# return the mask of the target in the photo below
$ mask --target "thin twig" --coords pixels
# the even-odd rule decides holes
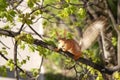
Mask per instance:
[[[20,28],[18,32],[18,34],[20,34],[25,24],[26,23],[23,23]]]
[[[41,35],[36,31],[31,27],[33,26],[28,25],[31,30],[42,39],[43,39]]]
[[[72,3],[70,2],[69,4],[74,6],[78,6],[76,7],[81,6],[82,8],[83,4],[79,3],[81,4],[77,3],[79,4]]]
[[[68,24],[64,22],[65,21],[59,22],[51,21],[50,18],[40,17],[50,22],[51,23],[63,24]]]
[[[0,42],[1,44],[7,48],[10,49],[8,46],[1,41]]]
[[[14,7],[14,3],[18,1],[13,2],[15,1],[13,0],[7,0],[8,4],[10,4],[11,5],[13,10],[16,10],[19,14],[19,10],[17,8],[23,1],[24,0],[19,1],[17,5],[15,6]]]
[[[15,73],[14,73],[16,80],[19,80],[19,75],[17,65],[17,41],[15,41],[14,48],[14,59],[15,69]]]
[[[42,18],[40,17],[36,19],[33,23],[36,23]]]
[[[15,9],[24,1],[22,0],[20,1],[19,1],[17,5],[12,8]]]
[[[40,66],[40,70],[41,70],[41,66],[42,68],[44,58],[42,57]]]
[[[59,10],[64,9],[62,8],[58,8],[54,6],[56,5],[51,5],[47,4],[46,6],[42,7],[43,8],[49,7]]]
[[[42,56],[41,60],[39,70],[40,73],[41,71],[41,66],[42,68],[44,58]],[[39,78],[39,74],[38,76],[35,78]]]
[[[97,19],[97,17],[98,17],[96,13],[89,4],[89,2],[86,3],[88,12],[95,18],[93,19]]]

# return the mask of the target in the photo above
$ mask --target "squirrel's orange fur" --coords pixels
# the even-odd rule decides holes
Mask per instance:
[[[73,54],[74,56],[75,61],[76,60],[80,57],[81,57],[82,52],[81,54],[81,48],[77,42],[73,39],[60,38],[58,35],[58,42],[59,42],[57,50],[62,49],[63,51],[67,51]],[[57,33],[56,31],[57,35],[59,34]],[[65,37],[65,34],[64,35]]]

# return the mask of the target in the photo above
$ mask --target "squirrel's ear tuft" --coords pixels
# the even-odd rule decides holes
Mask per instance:
[[[58,39],[62,38],[61,37],[55,29],[55,33],[56,33]]]
[[[66,34],[67,30],[65,28],[64,30],[64,38],[66,38]]]

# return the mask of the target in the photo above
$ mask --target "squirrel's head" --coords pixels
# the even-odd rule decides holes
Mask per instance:
[[[61,43],[65,43],[66,39],[67,38],[58,38],[58,42]]]
[[[66,39],[64,38],[59,38],[58,41],[58,48],[63,48],[65,44]]]
[[[66,30],[64,30],[64,37],[61,37],[61,35],[58,35],[60,34],[56,31],[55,31],[57,36],[58,42],[62,42],[66,41]]]

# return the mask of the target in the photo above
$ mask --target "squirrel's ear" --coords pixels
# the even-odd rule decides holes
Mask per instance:
[[[55,29],[55,33],[56,33],[58,39],[62,38],[61,37]]]
[[[66,32],[67,32],[65,28],[64,30],[64,38],[66,38]]]

